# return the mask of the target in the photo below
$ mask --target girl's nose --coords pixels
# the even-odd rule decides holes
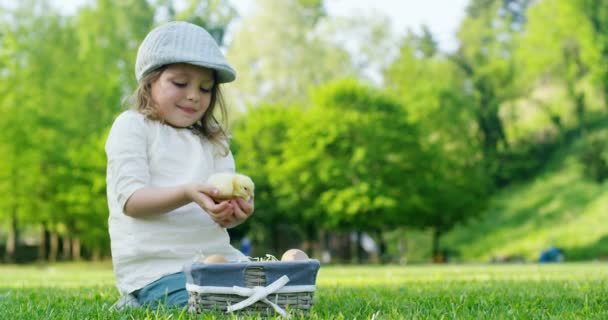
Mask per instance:
[[[187,97],[187,99],[194,102],[198,102],[199,98],[199,94],[198,90],[188,90]]]

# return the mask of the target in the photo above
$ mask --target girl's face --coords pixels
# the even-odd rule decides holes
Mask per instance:
[[[170,125],[181,128],[187,127],[193,125],[196,121],[200,120],[210,105],[214,83],[214,74],[212,70],[188,64],[172,64],[167,67],[151,85],[151,97],[160,118]]]

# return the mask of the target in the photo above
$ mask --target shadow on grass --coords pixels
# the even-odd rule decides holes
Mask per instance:
[[[594,243],[590,244],[586,246],[572,247],[567,247],[564,249],[566,257],[571,258],[575,260],[593,260],[608,261],[608,234]]]

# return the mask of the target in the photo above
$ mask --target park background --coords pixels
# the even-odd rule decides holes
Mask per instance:
[[[298,246],[325,263],[378,263],[536,261],[543,250],[554,247],[562,249],[567,262],[608,259],[608,205],[608,3],[600,0],[470,0],[458,27],[456,48],[443,51],[438,37],[425,25],[395,33],[388,18],[374,11],[348,16],[329,16],[322,0],[256,0],[247,16],[241,16],[230,1],[99,0],[86,2],[67,14],[54,1],[26,0],[0,5],[0,258],[8,263],[110,259],[105,188],[105,139],[114,118],[126,108],[121,101],[136,87],[133,68],[137,45],[151,28],[168,20],[186,20],[204,26],[215,36],[238,73],[237,81],[223,88],[232,115],[229,119],[238,171],[250,175],[256,183],[256,213],[248,222],[230,231],[237,248],[245,235],[253,242],[252,256],[278,255],[287,248]]]

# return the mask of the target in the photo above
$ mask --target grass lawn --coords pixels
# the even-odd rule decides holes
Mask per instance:
[[[581,264],[540,265],[533,264],[517,265],[450,265],[444,266],[426,265],[404,266],[322,266],[318,277],[315,303],[310,318],[315,319],[608,319],[608,263],[587,263]],[[110,264],[56,264],[48,266],[0,266],[0,318],[5,319],[211,319],[224,318],[223,314],[191,315],[185,311],[147,310],[142,309],[112,314],[107,310],[118,297]]]

